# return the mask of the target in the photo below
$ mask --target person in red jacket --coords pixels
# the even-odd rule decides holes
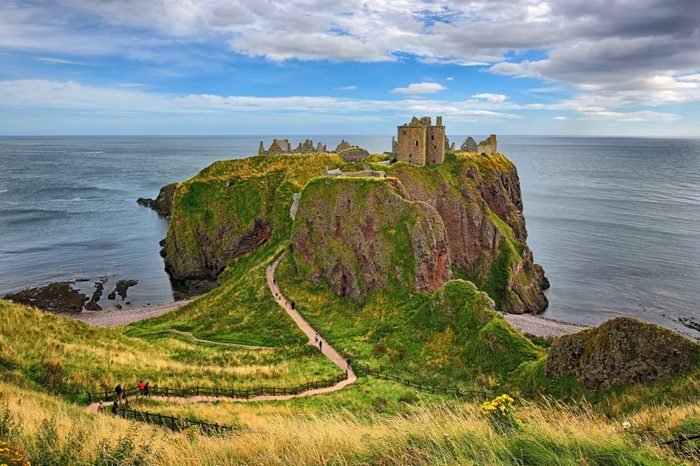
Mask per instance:
[[[145,395],[144,394],[145,385],[143,380],[141,380],[138,384],[139,395],[141,396]]]

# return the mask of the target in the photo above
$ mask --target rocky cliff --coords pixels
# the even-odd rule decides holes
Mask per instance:
[[[598,327],[558,338],[550,349],[545,366],[545,375],[556,378],[571,374],[581,380],[587,387],[596,389],[614,386],[648,382],[688,371],[700,362],[700,345],[695,343],[672,331],[652,324],[648,324],[632,318],[620,317],[609,321]]]
[[[317,265],[317,275],[332,280],[337,291],[342,294],[345,279],[345,293],[356,297],[396,276],[392,269],[414,267],[407,282],[422,290],[433,289],[452,275],[472,281],[491,296],[499,309],[508,312],[539,312],[548,305],[543,292],[546,282],[541,268],[533,263],[533,257],[525,242],[527,237],[523,215],[518,176],[514,165],[502,155],[449,154],[444,164],[424,167],[401,163],[390,165],[368,162],[373,170],[383,170],[395,185],[353,184],[340,183],[344,190],[324,192],[315,182],[309,185],[320,197],[302,196],[307,209],[339,211],[339,227],[335,228],[335,217],[301,217],[309,222],[306,233],[320,235],[304,251],[317,262],[328,259],[319,247],[337,247],[332,256],[333,267]],[[287,156],[263,156],[215,163],[178,187],[173,200],[172,216],[164,253],[167,269],[175,279],[214,279],[223,271],[229,261],[270,241],[288,241],[292,232],[292,220],[289,214],[295,193],[300,193],[309,181],[322,174],[325,166],[346,171],[361,169],[361,165],[347,162],[334,153]],[[380,230],[394,222],[405,223],[388,212],[387,201],[401,212],[410,212],[417,224],[404,227],[406,235],[394,237],[394,243],[385,242]],[[412,265],[393,264],[389,268],[384,261],[401,247],[405,248],[405,258],[411,257]],[[355,265],[337,263],[339,257],[350,257],[350,252],[361,254],[353,259]],[[349,206],[337,203],[337,196],[356,203]],[[348,224],[343,220],[354,215],[362,223]],[[375,193],[381,191],[390,196],[380,201]],[[301,248],[304,238],[297,236],[292,239]],[[365,191],[353,193],[350,186],[362,187]],[[334,231],[343,236],[341,242],[332,235]],[[349,252],[340,253],[340,245],[345,245]],[[368,193],[369,185],[376,195]]]
[[[434,207],[442,219],[447,232],[451,259],[456,274],[472,280],[482,289],[491,294],[499,309],[510,313],[541,312],[548,304],[542,290],[547,287],[548,283],[541,268],[534,263],[532,253],[526,244],[527,234],[522,211],[523,207],[518,176],[515,166],[505,157],[499,154],[485,156],[474,154],[458,154],[450,158],[442,165],[434,167],[421,167],[401,162],[388,168],[387,174],[400,180],[406,189],[409,199],[425,202]]]
[[[291,224],[289,213],[294,193],[299,192],[309,180],[322,174],[324,165],[334,169],[345,162],[337,155],[325,154],[316,154],[312,156],[297,155],[261,156],[244,159],[216,162],[191,179],[180,184],[173,199],[172,214],[164,249],[166,268],[173,278],[180,281],[206,279],[216,279],[230,260],[246,253],[269,241],[288,237]]]
[[[160,189],[156,199],[142,198],[137,199],[137,203],[141,205],[152,209],[157,212],[160,217],[170,217],[175,193],[179,183],[172,183],[165,186]]]
[[[447,235],[441,218],[434,208],[424,203],[409,200],[401,184],[396,179],[374,178],[326,178],[313,179],[305,188],[300,199],[291,239],[291,247],[301,273],[315,284],[323,277],[338,294],[359,299],[372,290],[400,287],[433,292],[451,278],[450,258]]]

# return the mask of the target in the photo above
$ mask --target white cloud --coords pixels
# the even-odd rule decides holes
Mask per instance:
[[[449,76],[444,79],[447,81],[453,81],[454,79],[453,77]]]
[[[486,93],[478,93],[480,94],[475,94],[471,96],[473,98],[483,100],[494,103],[500,103],[505,102],[508,98],[507,96],[502,94]]]
[[[335,88],[338,90],[349,91],[354,91],[358,90],[358,86],[354,85],[346,85],[348,86],[343,86]]]
[[[552,118],[555,120],[562,121],[568,120],[568,117],[564,116],[556,116]]]
[[[405,94],[417,95],[418,94],[429,94],[438,92],[443,91],[448,88],[436,82],[422,82],[420,83],[412,83],[405,87],[400,87],[396,88],[391,91],[392,93]]]
[[[367,116],[375,112],[392,112],[399,116],[410,112],[417,115],[438,114],[456,116],[475,116],[492,119],[516,119],[518,115],[489,108],[488,104],[473,101],[455,102],[423,99],[381,100],[357,99],[323,96],[284,96],[280,97],[230,96],[203,94],[178,95],[154,92],[137,87],[103,87],[86,85],[73,81],[64,82],[44,80],[0,80],[0,108],[60,109],[70,111],[91,111],[99,113],[117,112],[122,113],[140,112],[145,113],[194,113],[198,114],[226,112],[272,114],[276,112],[296,111],[311,114],[323,114],[324,120],[327,116],[340,115],[351,117],[359,114]]]
[[[84,66],[92,66],[87,63],[69,60],[57,58],[47,57],[37,57],[36,60],[41,61],[46,63],[57,64],[75,65]]]

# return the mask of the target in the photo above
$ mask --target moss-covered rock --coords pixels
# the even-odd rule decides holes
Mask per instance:
[[[544,369],[545,375],[556,378],[573,374],[589,388],[605,388],[616,385],[625,385],[648,382],[688,371],[697,366],[700,361],[700,346],[673,331],[628,317],[621,317],[610,320],[598,327],[570,335],[559,337],[551,347]]]
[[[215,279],[225,268],[229,260],[240,256],[271,240],[278,240],[289,236],[291,225],[290,209],[294,193],[299,192],[309,180],[322,174],[324,166],[335,168],[344,164],[343,159],[333,154],[259,156],[243,159],[215,162],[191,179],[181,183],[174,197],[171,220],[165,245],[165,259],[167,271],[176,279]]]
[[[548,303],[542,291],[547,285],[542,268],[534,264],[532,253],[525,243],[527,239],[519,181],[516,169],[512,162],[501,154],[482,155],[460,153],[448,155],[444,164],[423,167],[405,163],[399,163],[384,168],[389,176],[398,178],[405,187],[410,199],[425,202],[434,207],[442,218],[447,232],[455,275],[469,279],[491,295],[500,310],[513,313],[540,312],[545,309]]]
[[[316,284],[323,277],[339,295],[359,299],[372,290],[402,287],[424,291],[434,291],[451,278],[451,272],[446,233],[441,218],[433,208],[425,203],[408,200],[399,182],[395,179],[375,178],[326,177],[312,180],[305,188],[300,199],[291,239],[293,255],[302,274]]]

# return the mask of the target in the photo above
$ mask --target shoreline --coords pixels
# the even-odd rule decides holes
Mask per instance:
[[[74,314],[59,314],[63,316],[101,327],[114,327],[121,326],[159,316],[172,310],[188,304],[196,299],[196,297],[183,300],[148,306],[137,307],[124,309],[114,309],[95,311],[84,311]]]
[[[543,338],[554,338],[565,335],[576,333],[592,327],[584,325],[569,323],[558,320],[550,319],[534,314],[502,314],[506,321],[515,328],[527,335]]]

